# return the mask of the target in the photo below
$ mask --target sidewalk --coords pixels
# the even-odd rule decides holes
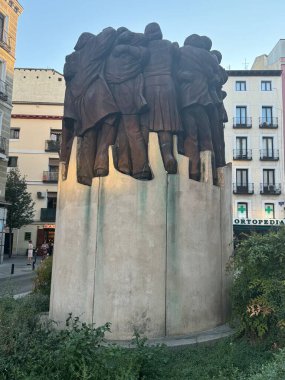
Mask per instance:
[[[0,279],[4,279],[6,278],[22,276],[33,272],[32,265],[27,265],[27,257],[25,256],[13,256],[10,258],[6,255],[4,255],[4,259],[3,264],[0,264]],[[38,256],[35,267],[35,269],[36,269],[40,262],[40,258]],[[14,265],[14,273],[15,274],[11,275],[11,268],[13,263]]]

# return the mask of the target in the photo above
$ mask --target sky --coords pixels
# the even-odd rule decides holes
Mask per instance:
[[[250,69],[255,57],[262,54],[268,54],[279,40],[285,37],[285,0],[210,0],[61,0],[19,0],[24,9],[23,14],[19,17],[16,57],[16,67],[49,68],[62,72],[65,56],[71,53],[79,35],[83,32],[99,33],[103,28],[110,26],[116,28],[124,26],[131,30],[142,33],[146,24],[155,21],[159,23],[165,38],[183,45],[184,39],[189,35],[195,33],[209,36],[213,42],[213,49],[220,50],[223,55],[222,65],[227,69]]]

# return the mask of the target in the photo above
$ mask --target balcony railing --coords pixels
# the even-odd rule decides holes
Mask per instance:
[[[252,128],[252,118],[250,117],[234,117],[233,120],[233,128],[237,128],[235,129],[242,128]]]
[[[281,184],[267,184],[261,183],[260,186],[260,194],[265,195],[269,194],[270,195],[280,195],[281,193]]]
[[[43,222],[55,222],[56,216],[56,209],[54,208],[41,208],[40,220]]]
[[[0,46],[8,52],[12,54],[13,53],[13,49],[14,43],[13,45],[13,40],[12,36],[7,33],[6,31],[2,30],[0,33]]]
[[[45,143],[45,151],[48,152],[59,152],[60,150],[60,141],[48,140],[46,140]]]
[[[241,184],[233,183],[233,193],[236,194],[254,194],[254,185],[253,183]]]
[[[59,182],[58,181],[59,172],[57,171],[44,171],[43,174],[43,182],[55,183]]]
[[[2,154],[6,154],[7,144],[7,139],[1,136],[0,137],[0,153]]]
[[[278,161],[279,159],[279,150],[266,149],[262,149],[261,151],[260,149],[260,160],[267,161]]]
[[[236,160],[252,160],[252,149],[234,149],[233,152],[233,159]]]
[[[4,101],[8,101],[8,91],[9,87],[8,83],[4,82],[5,81],[0,80],[0,100]]]
[[[278,118],[276,117],[269,117],[265,118],[261,117],[259,119],[259,128],[268,129],[273,129],[278,128]]]

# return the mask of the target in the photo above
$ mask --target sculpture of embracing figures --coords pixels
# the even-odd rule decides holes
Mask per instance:
[[[66,83],[61,153],[60,160],[65,163],[65,171],[62,176],[66,179],[73,140],[75,136],[78,137],[77,156],[77,178],[79,183],[91,186],[93,177],[107,176],[109,172],[108,146],[113,146],[113,164],[118,171],[139,180],[151,180],[155,175],[151,169],[148,158],[148,141],[150,132],[157,133],[164,168],[168,174],[177,174],[177,162],[173,152],[174,135],[177,135],[178,153],[189,157],[189,179],[200,181],[200,151],[211,151],[214,182],[216,177],[216,169],[225,165],[224,133],[223,124],[228,119],[223,103],[226,94],[221,88],[227,80],[227,73],[220,65],[222,57],[220,52],[211,49],[212,43],[208,37],[194,34],[187,37],[183,47],[164,39],[160,27],[157,23],[151,23],[146,26],[144,33],[134,33],[123,27],[116,30],[110,27],[98,34],[84,33],[80,36],[72,54],[67,56],[64,68],[64,75]]]

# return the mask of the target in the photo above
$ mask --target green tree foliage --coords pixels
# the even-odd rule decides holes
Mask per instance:
[[[6,200],[11,204],[8,208],[7,221],[8,228],[9,226],[10,238],[11,238],[12,229],[16,228],[18,229],[33,222],[34,212],[35,214],[34,206],[35,204],[32,200],[31,194],[27,190],[27,185],[24,177],[21,176],[18,169],[12,169],[8,174],[7,178],[6,189]],[[12,252],[11,240],[10,241],[10,256]]]
[[[253,338],[262,338],[266,336],[275,336],[276,339],[283,339],[285,326],[285,229],[280,229],[279,231],[266,234],[265,235],[255,234],[240,242],[233,258],[231,268],[233,272],[232,302],[233,320],[238,323],[241,332]]]

